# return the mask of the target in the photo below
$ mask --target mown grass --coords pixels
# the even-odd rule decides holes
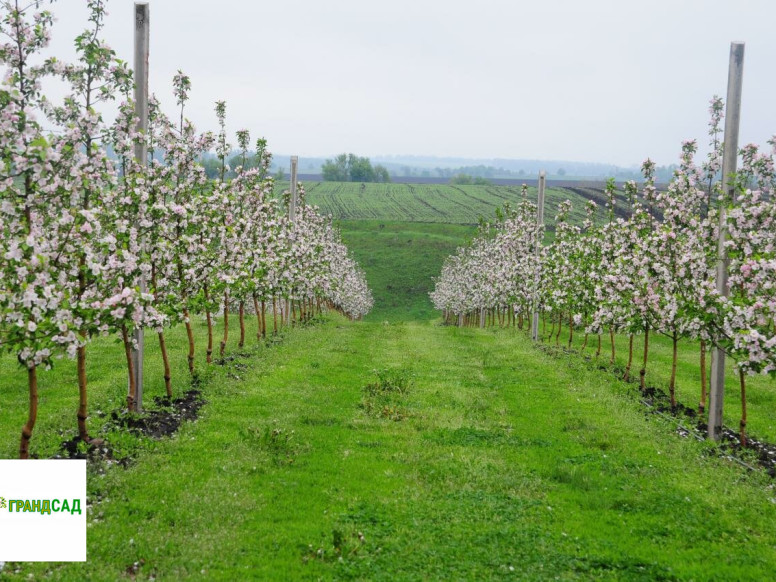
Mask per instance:
[[[776,379],[768,376],[746,376],[748,435],[776,443],[776,419],[773,414],[776,409]],[[677,366],[676,397],[678,401],[691,408],[699,408],[701,395],[700,345],[697,341],[684,340],[679,343]],[[651,332],[647,367],[646,384],[668,391],[672,361],[672,343],[669,337]],[[734,360],[726,358],[726,384],[723,413],[724,423],[734,431],[738,431],[741,414],[741,397],[738,373]],[[629,338],[623,335],[615,335],[615,367],[620,375],[628,362]],[[634,338],[634,353],[630,379],[638,381],[643,358],[643,334]],[[599,357],[600,363],[608,366],[611,359],[611,344],[608,334],[602,337],[602,351]],[[597,336],[590,336],[585,352],[585,356],[594,356],[597,349]],[[584,333],[577,329],[574,335],[572,348],[580,351],[584,342]],[[568,346],[568,327],[564,326],[559,339],[562,346]],[[707,391],[710,374],[710,358],[707,353]],[[708,412],[708,397],[705,405]],[[551,331],[547,325],[547,335]],[[554,339],[549,344],[555,345]]]
[[[185,425],[175,438],[153,443],[128,469],[114,468],[104,476],[90,475],[89,560],[86,564],[7,564],[2,576],[12,579],[32,577],[67,580],[298,579],[403,580],[454,579],[763,580],[776,571],[776,507],[772,482],[760,473],[749,474],[708,453],[708,444],[674,436],[671,425],[658,418],[647,418],[627,386],[572,356],[552,357],[536,349],[520,332],[447,328],[427,323],[351,323],[337,317],[321,327],[295,330],[279,345],[239,361],[249,366],[238,381],[228,366],[216,367],[203,388],[208,402],[199,421]],[[396,417],[370,413],[363,400],[387,394],[402,414]]]

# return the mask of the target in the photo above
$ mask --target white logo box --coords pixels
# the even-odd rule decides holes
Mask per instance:
[[[0,562],[65,562],[86,561],[87,554],[86,525],[86,460],[0,460],[0,497],[4,498],[6,507],[0,507]],[[17,500],[33,502],[40,501],[40,509],[45,508],[44,501],[59,510],[43,513],[39,511],[25,511],[12,502]],[[65,500],[70,510],[62,511]],[[79,511],[74,511],[76,500]]]

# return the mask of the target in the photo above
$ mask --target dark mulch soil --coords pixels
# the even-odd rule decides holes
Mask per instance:
[[[128,456],[117,456],[112,447],[106,442],[101,439],[92,439],[88,442],[83,444],[81,437],[78,436],[62,442],[60,446],[60,452],[53,456],[54,459],[87,459],[90,463],[98,461],[108,465],[117,464],[126,468],[131,464],[131,458]]]
[[[200,409],[206,402],[198,389],[191,389],[178,398],[174,399],[154,397],[154,407],[139,414],[116,410],[112,412],[102,431],[107,432],[118,429],[127,431],[138,436],[145,436],[157,439],[170,436],[178,430],[183,422],[196,420]],[[77,436],[62,442],[59,453],[53,458],[66,459],[86,459],[90,461],[99,461],[108,465],[117,464],[126,468],[132,463],[132,457],[125,455],[119,455],[109,442],[99,438],[94,438],[87,442]]]
[[[154,397],[154,402],[158,408],[147,410],[141,414],[132,414],[124,412],[114,411],[111,415],[111,420],[107,425],[112,428],[122,428],[127,429],[131,432],[140,436],[148,436],[156,439],[174,434],[183,422],[195,420],[198,416],[199,410],[205,403],[199,390],[191,389],[178,398],[171,401],[167,398]]]

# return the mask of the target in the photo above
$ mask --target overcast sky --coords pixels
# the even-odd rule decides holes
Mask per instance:
[[[675,163],[683,139],[696,138],[705,143],[708,101],[715,94],[725,95],[730,41],[746,41],[741,143],[764,143],[776,130],[776,3],[772,0],[522,0],[394,0],[376,3],[365,0],[150,0],[151,22],[150,84],[170,112],[174,104],[169,82],[179,68],[192,77],[193,89],[188,115],[200,129],[215,129],[214,101],[226,99],[229,131],[245,128],[268,139],[271,151],[303,156],[327,156],[344,151],[365,155],[399,154],[568,160],[636,165],[649,156],[661,164]],[[57,18],[51,50],[67,58],[73,56],[72,39],[87,24],[84,0],[60,0],[51,7]],[[132,60],[133,0],[111,0],[104,37],[122,58]]]

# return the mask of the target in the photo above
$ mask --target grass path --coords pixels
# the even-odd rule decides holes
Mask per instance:
[[[280,579],[437,580],[484,579],[763,580],[776,571],[776,498],[771,481],[704,454],[706,444],[677,438],[662,420],[646,417],[625,386],[572,357],[557,359],[538,351],[518,332],[445,328],[427,323],[349,323],[337,317],[321,327],[293,331],[282,344],[251,358],[234,361],[250,368],[218,367],[203,390],[209,402],[197,423],[186,424],[175,438],[150,444],[131,467],[89,477],[90,500],[101,499],[90,512],[89,561],[85,564],[37,565],[7,566],[0,578],[43,577],[68,580]],[[389,369],[388,382],[370,392],[363,389],[377,380],[374,370]],[[389,389],[411,380],[406,391]]]

